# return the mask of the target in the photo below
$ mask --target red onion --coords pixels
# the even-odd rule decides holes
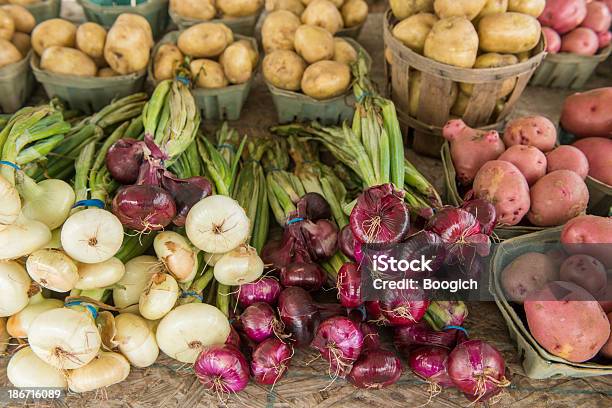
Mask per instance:
[[[358,325],[347,317],[338,316],[327,319],[320,324],[312,341],[311,346],[319,351],[324,359],[329,362],[330,366],[329,374],[333,377],[343,377],[350,372],[353,364],[358,358],[361,352],[363,345],[363,334],[360,330]]]
[[[112,205],[112,211],[119,219],[124,226],[139,231],[155,231],[160,230],[169,225],[176,215],[176,205],[171,195],[160,187],[153,185],[132,185],[120,189],[113,200]]]
[[[307,291],[299,287],[290,287],[283,290],[279,296],[278,305],[278,309],[280,317],[285,326],[285,330],[289,333],[296,347],[303,347],[309,345],[313,339],[315,330],[320,320],[320,313],[312,298]]]
[[[359,196],[350,216],[350,224],[353,235],[358,240],[364,243],[396,243],[401,241],[405,236],[409,229],[409,211],[403,200],[403,193],[395,189],[392,184],[385,184],[373,187],[367,189]]]
[[[378,349],[365,351],[354,364],[347,378],[354,385],[359,388],[374,389],[380,389],[396,383],[399,379],[402,373],[402,365],[400,359],[392,352]]]
[[[400,326],[394,328],[394,337],[393,342],[397,350],[404,355],[408,355],[416,346],[431,345],[451,349],[455,346],[457,339],[457,333],[454,331],[437,331],[433,330],[424,322],[420,322],[416,324],[408,326]]]
[[[409,358],[409,365],[414,374],[432,384],[432,394],[440,391],[438,387],[445,388],[455,387],[447,372],[448,358],[450,352],[447,348],[430,345],[431,346],[422,346],[411,351]]]
[[[122,184],[132,184],[136,182],[139,172],[140,167],[144,159],[143,142],[129,138],[125,138],[117,140],[109,149],[105,158],[106,166],[112,178]]]
[[[238,302],[242,307],[246,307],[258,302],[263,302],[272,305],[276,303],[281,291],[281,286],[277,279],[270,277],[264,277],[251,283],[240,285],[237,297]]]
[[[468,309],[464,302],[460,301],[432,301],[427,310],[424,318],[430,326],[436,330],[441,330],[447,326],[462,326],[468,315]]]
[[[278,240],[269,240],[264,246],[260,255],[262,259],[265,264],[273,266],[277,268],[281,268],[291,263],[292,257],[292,252],[288,245],[284,245],[282,241]]]
[[[354,252],[354,258],[357,263],[361,263],[363,260],[364,256],[363,252],[362,243],[356,240],[355,239],[355,244],[353,254]]]
[[[497,221],[495,208],[493,204],[483,199],[474,199],[463,203],[462,208],[473,215],[479,223],[482,233],[490,236],[492,233]]]
[[[340,231],[338,235],[338,240],[339,248],[342,252],[346,256],[351,259],[355,259],[355,239],[351,230],[350,225],[345,225]]]
[[[294,262],[282,268],[280,272],[280,282],[285,287],[297,286],[309,291],[315,291],[320,289],[326,281],[326,275],[319,265],[314,263]]]
[[[401,245],[401,252],[397,258],[409,261],[415,259],[421,259],[422,256],[433,261],[430,264],[431,271],[413,272],[411,271],[404,274],[409,277],[425,277],[430,276],[436,272],[444,263],[445,257],[445,246],[443,241],[436,233],[429,231],[421,230],[407,238]]]
[[[345,307],[352,308],[359,307],[363,302],[361,299],[361,274],[358,265],[351,262],[347,262],[339,270],[337,278],[337,287],[341,304]]]
[[[385,325],[390,324],[388,320],[383,314],[381,310],[381,306],[380,301],[376,300],[374,301],[366,301],[365,304],[368,317],[369,321],[381,325]]]
[[[236,393],[246,388],[249,380],[249,366],[243,354],[236,348],[230,345],[214,345],[203,348],[194,365],[194,370],[198,379],[207,389],[212,391],[219,395],[222,393]]]
[[[243,332],[252,340],[259,343],[271,337],[275,334],[280,335],[282,331],[280,323],[277,319],[273,309],[268,303],[256,303],[247,307],[240,316],[240,321]]]
[[[313,260],[324,260],[330,258],[337,250],[338,229],[334,223],[325,219],[321,219],[314,222],[309,220],[302,221],[300,224],[301,231],[304,239],[304,244]]]
[[[380,308],[383,315],[393,326],[410,325],[417,323],[422,319],[429,305],[429,301],[425,298],[422,289],[389,289],[384,292],[380,301]]]
[[[315,306],[316,306],[320,316],[320,321],[336,316],[346,316],[346,309],[341,305],[337,303],[324,303],[314,302]]]
[[[365,322],[360,322],[359,327],[362,333],[364,338],[362,350],[364,351],[371,350],[377,350],[381,348],[381,342],[379,333],[375,325]]]
[[[288,345],[276,338],[269,338],[258,345],[255,349],[252,355],[251,365],[251,369],[255,382],[265,385],[273,385],[280,379],[287,370],[294,350]]]
[[[296,204],[297,212],[299,216],[307,220],[316,221],[320,219],[330,219],[332,215],[330,205],[323,196],[317,193],[311,192],[303,195]]]
[[[237,348],[239,349],[241,345],[241,341],[239,333],[236,330],[233,325],[230,325],[230,333],[227,338],[225,344],[232,345]]]
[[[176,204],[177,210],[176,216],[173,220],[173,223],[178,226],[184,226],[187,215],[192,206],[202,199],[212,194],[212,185],[206,178],[198,176],[185,179],[180,179],[175,177],[169,172],[165,172],[161,182],[164,189],[171,194]]]
[[[481,340],[468,340],[456,346],[449,356],[448,363],[448,373],[456,387],[464,393],[471,400],[482,402],[499,393],[501,389],[510,385],[510,381],[505,378],[505,362],[500,352],[493,346]]]

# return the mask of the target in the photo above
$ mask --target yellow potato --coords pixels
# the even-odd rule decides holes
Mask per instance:
[[[58,46],[52,46],[44,49],[40,59],[40,68],[47,71],[62,74],[88,77],[92,76],[96,76],[97,71],[97,67],[93,60],[86,54],[79,50],[71,48]]]
[[[180,50],[186,55],[198,58],[206,58],[217,57],[224,51],[227,46],[233,42],[233,33],[227,26],[221,23],[212,23],[208,22],[195,25],[185,30],[179,35],[177,44]]]
[[[392,31],[393,35],[405,45],[409,48],[418,53],[422,54],[425,42],[426,39],[433,26],[438,20],[436,15],[429,13],[418,13],[403,20],[394,27]]]
[[[541,34],[541,29],[540,24],[537,19],[529,15],[513,12],[496,14],[485,16],[481,19],[478,25],[478,33],[481,49],[486,52],[509,53],[518,53],[531,50],[538,44]]]
[[[248,16],[252,15],[256,13],[262,8],[263,4],[263,0],[216,0],[217,7],[223,15],[231,17],[239,17]]]
[[[266,10],[269,12],[280,10],[285,10],[291,12],[297,16],[301,16],[305,8],[304,4],[299,0],[266,0],[265,5]]]
[[[339,62],[349,65],[357,60],[358,56],[357,52],[353,46],[345,40],[341,38],[334,38],[334,53],[333,60]]]
[[[330,32],[320,27],[309,25],[302,25],[295,31],[295,38],[294,47],[297,52],[307,63],[311,64],[318,61],[332,59],[334,54],[334,43],[333,38]]]
[[[140,27],[145,33],[147,41],[146,47],[149,48],[153,47],[154,41],[152,31],[152,29],[147,19],[142,16],[138,14],[124,13],[120,14],[113,25],[124,24],[133,27]]]
[[[224,74],[222,66],[218,62],[207,59],[195,59],[190,64],[191,73],[195,81],[195,85],[200,88],[209,89],[213,89],[226,87],[228,85],[228,81]]]
[[[339,31],[344,25],[341,13],[335,5],[328,0],[313,0],[306,8],[301,17],[302,24],[317,26],[325,29],[331,33],[332,35]]]
[[[474,68],[494,68],[512,65],[518,63],[518,59],[515,55],[509,54],[488,53],[486,54],[482,54],[478,56],[474,65]],[[516,78],[509,78],[503,81],[502,87],[499,92],[498,97],[504,97],[510,94],[514,88],[516,83]],[[473,90],[474,85],[469,83],[460,83],[461,92],[467,95],[471,95]]]
[[[96,59],[103,58],[104,52],[104,47],[106,40],[106,30],[98,24],[91,22],[87,22],[79,26],[76,33],[76,48],[80,50],[95,60]]]
[[[508,8],[508,0],[487,0],[484,6],[476,18],[480,18],[486,15],[506,12]]]
[[[464,17],[451,17],[442,19],[435,23],[426,39],[424,47],[424,55],[439,62],[460,67],[469,68],[473,66],[475,62],[477,54],[479,41],[477,33],[470,21]]]
[[[302,76],[306,67],[305,61],[297,54],[293,51],[287,50],[276,50],[271,53],[266,55],[262,64],[262,69],[264,77],[268,83],[278,88],[292,91],[296,91],[300,90]]]
[[[529,51],[524,51],[526,52],[521,52],[516,54],[517,58],[518,58],[518,62],[523,62],[527,61],[530,57],[531,55]]]
[[[44,49],[51,46],[70,47],[74,47],[76,39],[76,35],[77,27],[72,23],[66,20],[58,18],[47,20],[37,25],[32,32],[31,36],[32,42],[32,47],[38,55],[41,55]]]
[[[421,12],[433,12],[434,10],[433,6],[434,0],[389,0],[390,6],[395,17],[398,19],[402,20],[414,14]]]
[[[443,19],[445,18],[458,16],[459,17],[464,17],[470,20],[474,19],[484,7],[487,0],[434,0],[434,9],[439,18]]]
[[[499,115],[503,110],[505,106],[505,98],[500,98],[502,99],[498,99],[496,102],[492,116],[492,118],[497,118]]]
[[[20,32],[15,32],[11,38],[11,42],[19,51],[23,57],[27,55],[31,48],[31,40],[30,35]]]
[[[319,61],[307,67],[302,78],[301,85],[302,91],[307,95],[315,99],[324,100],[341,95],[346,92],[350,84],[351,78],[350,69],[346,64],[334,61],[323,60],[325,61]]]
[[[459,92],[459,93],[456,100],[451,109],[451,114],[456,116],[461,118],[464,114],[467,108],[467,106],[469,102],[470,96],[463,93],[464,92]]]
[[[340,8],[344,3],[346,1],[342,0],[328,0],[330,1],[337,7],[335,8]],[[306,6],[307,6],[312,2],[315,0],[302,0],[302,3]]]
[[[369,9],[367,2],[363,0],[348,0],[341,8],[341,13],[344,23],[344,27],[352,27],[357,26],[363,23],[367,18],[368,13]]]
[[[537,18],[541,14],[544,9],[546,4],[546,0],[508,0],[508,11],[521,13],[525,14],[530,15]]]
[[[106,39],[104,50],[104,57],[110,67],[115,71],[122,75],[138,72],[146,68],[148,64],[150,56],[149,40],[148,35],[141,27],[133,25],[115,23],[108,32]]]
[[[244,39],[242,39],[237,41],[233,44],[240,44],[245,47],[246,47],[249,52],[250,57],[252,65],[255,69],[259,60],[259,55],[257,49],[256,49],[251,41]]]
[[[0,39],[0,68],[4,67],[11,64],[15,63],[21,60],[23,57],[22,53],[19,51],[17,47],[10,42],[4,39]]]
[[[105,67],[98,70],[97,76],[99,77],[103,77],[107,78],[108,77],[112,77],[119,76],[119,74],[110,68],[109,67]]]
[[[153,68],[153,74],[156,80],[160,81],[174,78],[176,69],[180,66],[184,59],[183,54],[175,44],[165,43],[160,45],[154,57]]]
[[[229,82],[233,84],[239,84],[247,82],[251,78],[254,68],[252,61],[251,54],[248,48],[242,44],[236,42],[228,46],[220,56],[219,61],[223,69],[225,75]]]
[[[15,31],[15,23],[12,17],[7,11],[0,9],[0,39],[11,40],[12,36]]]
[[[216,16],[215,0],[170,0],[169,9],[176,14],[182,17],[197,20],[207,21],[212,19]]]
[[[32,31],[36,24],[35,17],[31,14],[29,10],[24,7],[20,5],[5,5],[1,8],[10,15],[14,22],[15,31],[28,34]]]
[[[288,11],[284,10],[279,10],[271,13],[266,17],[262,25],[262,41],[264,49],[266,53],[279,49],[290,50],[294,50],[294,39],[296,30],[301,24],[299,17]]]

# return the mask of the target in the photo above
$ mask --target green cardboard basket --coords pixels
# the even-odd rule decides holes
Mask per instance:
[[[57,18],[60,16],[61,8],[61,0],[44,0],[37,3],[30,4],[25,6],[35,18],[37,24],[50,19]]]
[[[197,24],[205,22],[222,23],[229,27],[234,34],[238,34],[249,37],[255,37],[255,29],[259,18],[263,10],[260,10],[254,14],[249,16],[239,17],[228,17],[215,19],[206,21],[187,18],[181,16],[175,13],[171,10],[169,10],[169,14],[172,21],[177,25],[180,30],[183,30]]]
[[[32,52],[32,49],[22,60],[4,67],[0,68],[0,107],[3,113],[12,113],[20,109],[29,97],[33,89],[34,84],[34,80],[29,62]]]

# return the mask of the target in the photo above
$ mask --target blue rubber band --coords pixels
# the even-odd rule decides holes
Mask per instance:
[[[202,301],[203,301],[203,296],[199,295],[197,292],[193,291],[185,291],[187,292],[183,292],[180,297],[183,298],[190,297],[188,296],[195,297],[199,300]]]
[[[357,99],[357,102],[360,103],[368,96],[372,96],[373,95],[369,93],[371,92],[365,91],[362,94],[361,93]]]
[[[190,80],[187,78],[183,76],[177,76],[175,79],[180,82],[184,84],[184,85],[188,85],[190,84]]]
[[[16,170],[20,171],[21,169],[18,165],[12,162],[8,161],[1,160],[0,163],[1,165],[5,165],[9,167],[11,167]]]
[[[98,318],[98,312],[96,308],[90,304],[86,303],[82,301],[74,301],[70,302],[64,304],[65,307],[76,306],[82,306],[86,308],[91,314],[94,320]]]
[[[89,199],[85,200],[80,200],[75,203],[72,207],[72,208],[83,207],[96,207],[102,209],[104,209],[105,206],[103,201],[98,199]]]
[[[299,222],[304,221],[304,218],[298,217],[287,221],[287,225],[289,225]]]
[[[469,337],[468,331],[464,328],[460,326],[449,325],[444,327],[443,330],[447,330],[454,329],[463,331],[465,334],[465,335]]]

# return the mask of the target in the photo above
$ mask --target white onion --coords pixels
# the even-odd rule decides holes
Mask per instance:
[[[95,390],[101,388],[107,387],[120,382],[126,379],[130,372],[130,366],[125,357],[118,353],[110,352],[101,352],[93,360],[84,366],[77,369],[71,370],[67,373],[68,381],[68,386],[71,391],[81,393]]]
[[[16,338],[27,338],[29,329],[33,321],[42,313],[52,309],[60,308],[64,306],[64,302],[57,299],[47,299],[43,298],[41,293],[38,293],[30,298],[28,305],[23,309],[10,317],[6,324],[6,328],[11,337]]]
[[[0,175],[0,203],[3,203],[0,207],[0,231],[16,222],[20,214],[22,205],[18,191],[13,184]]]
[[[113,295],[114,305],[118,308],[122,309],[135,304],[138,304],[140,296],[147,286],[152,275],[159,271],[160,264],[157,258],[152,256],[144,255],[132,259],[125,264],[125,273],[121,280],[117,284],[117,288],[113,289]]]
[[[62,228],[61,235],[61,239],[62,247],[69,256],[77,261],[85,263],[97,263],[105,261],[114,256],[119,250],[122,244],[124,233],[122,224],[116,216],[108,211],[96,208],[89,208],[73,214],[67,219]]]
[[[182,283],[191,281],[196,275],[198,268],[197,252],[183,236],[173,231],[164,231],[157,234],[154,240],[153,244],[156,255],[161,260],[168,270],[176,278],[178,282]]]
[[[179,306],[166,315],[159,324],[156,334],[157,342],[161,350],[170,357],[185,363],[194,363],[198,355],[203,347],[216,344],[223,344],[226,340],[230,333],[230,327],[228,319],[220,310],[213,306],[201,303],[192,303]]]
[[[48,179],[37,183],[22,173],[17,173],[17,187],[20,191],[23,198],[23,206],[22,211],[25,216],[31,219],[44,223],[50,230],[60,227],[68,217],[71,209],[75,201],[75,193],[71,186],[63,180],[53,179]]]
[[[86,263],[79,263],[77,264],[79,278],[75,285],[75,289],[85,290],[103,288],[111,286],[120,281],[123,277],[125,273],[125,264],[115,257],[114,257],[102,262],[90,264]]]
[[[15,353],[11,358],[7,366],[7,376],[12,385],[16,387],[37,388],[37,387],[66,388],[67,382],[63,372],[40,359],[33,351],[30,347],[24,347]]]
[[[191,208],[187,216],[185,226],[188,238],[198,248],[209,253],[226,253],[247,241],[250,231],[250,222],[244,210],[238,202],[229,197],[221,195],[214,195],[202,199]]]
[[[22,265],[15,261],[0,261],[0,317],[7,317],[19,312],[21,310],[26,307],[29,301],[29,292],[31,284],[31,279]]]
[[[26,268],[30,277],[43,287],[58,292],[67,292],[73,289],[79,278],[77,267],[73,260],[63,252],[55,249],[41,249],[32,253],[27,259],[26,264]]]
[[[223,255],[216,263],[214,267],[214,275],[216,280],[222,284],[232,286],[246,284],[254,281],[262,275],[264,267],[264,263],[258,255],[255,249],[247,245],[242,245],[237,248]]]
[[[151,277],[150,282],[141,295],[139,301],[139,310],[141,315],[145,318],[151,320],[159,319],[166,315],[175,305],[179,295],[179,288],[177,282],[170,274],[164,273],[157,273]]]
[[[115,339],[118,343],[119,350],[128,360],[133,366],[141,368],[147,367],[153,364],[156,360],[159,354],[159,350],[154,333],[149,326],[149,322],[139,316],[129,313],[125,313],[116,316],[115,321],[117,331]]]
[[[51,232],[47,226],[41,222],[29,219],[22,215],[20,215],[14,224],[6,227],[0,231],[0,260],[13,259],[28,255],[48,244],[52,237]]]
[[[91,316],[88,311],[79,311],[67,308],[51,309],[41,314],[31,323],[28,340],[35,354],[48,364],[61,369],[73,369],[81,367],[88,363],[97,355],[101,345],[101,337]]]

